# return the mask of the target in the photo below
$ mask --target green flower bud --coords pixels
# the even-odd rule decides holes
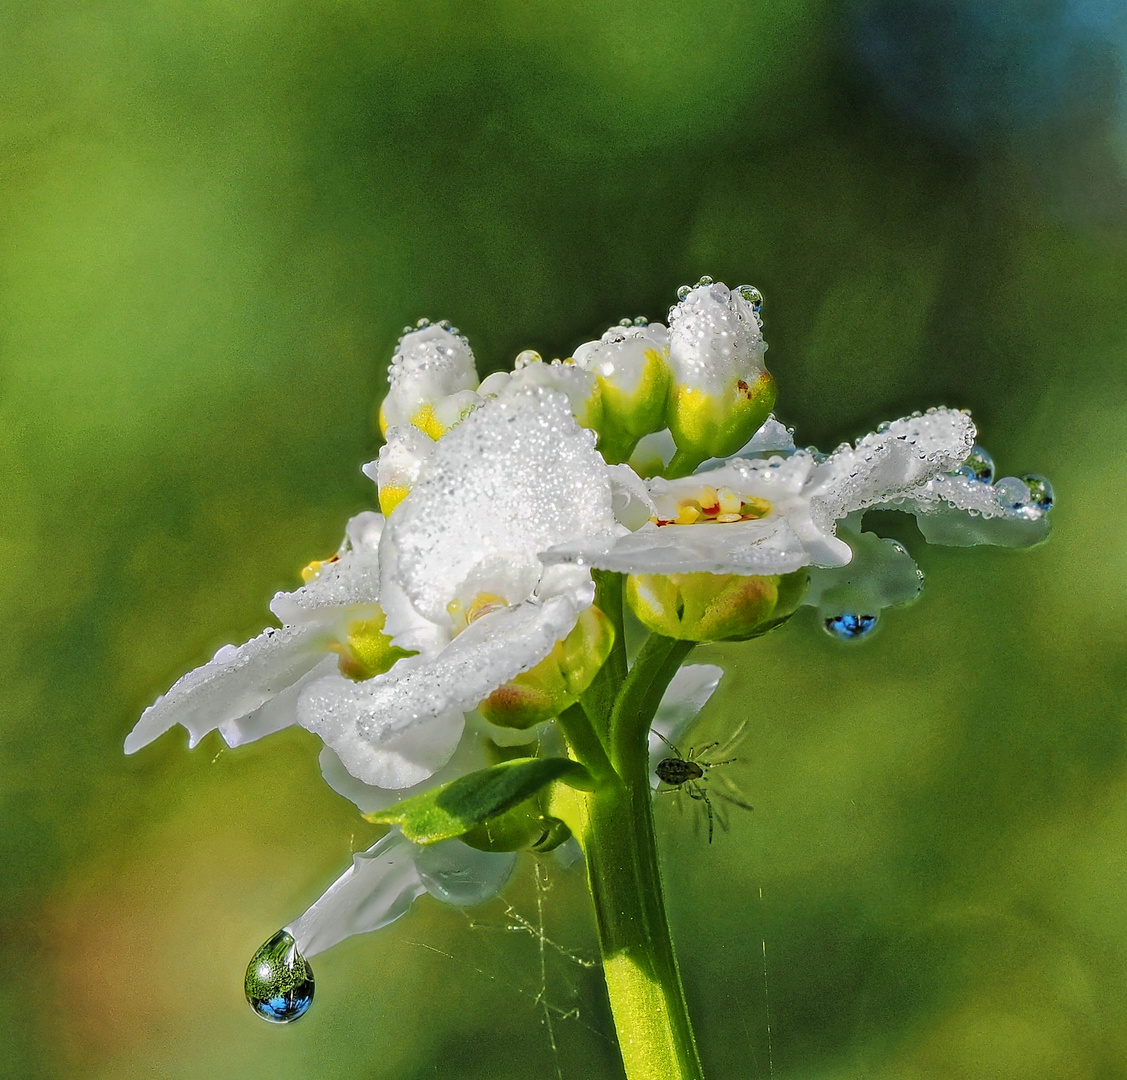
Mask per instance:
[[[549,655],[532,668],[496,690],[478,706],[480,713],[490,722],[499,726],[524,730],[558,715],[575,702],[588,687],[609,655],[614,642],[615,631],[610,621],[597,607],[592,606],[582,613],[574,629],[563,639],[555,644]]]
[[[787,575],[762,576],[740,575],[718,575],[705,572],[662,575],[628,575],[626,581],[626,598],[636,616],[651,631],[673,639],[700,641],[743,640],[762,634],[790,616],[798,605],[806,585],[807,573],[803,570]]]

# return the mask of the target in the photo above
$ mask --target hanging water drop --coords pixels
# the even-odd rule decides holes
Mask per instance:
[[[994,490],[998,503],[1007,510],[1025,517],[1032,516],[1040,516],[1041,512],[1033,507],[1030,489],[1024,481],[1016,477],[1003,477],[994,486]]]
[[[709,286],[713,284],[714,280],[711,276],[703,275],[699,280],[696,287]]]
[[[688,285],[680,285],[677,290],[677,294],[678,300],[683,301],[689,294],[692,290],[692,287]]]
[[[1053,507],[1054,497],[1053,490],[1049,481],[1043,477],[1035,474],[1029,474],[1022,477],[1022,481],[1027,485],[1030,495],[1030,507],[1035,508],[1039,516],[1049,511]]]
[[[749,285],[740,285],[737,290],[742,297],[751,305],[754,313],[759,316],[762,306],[763,298],[761,293],[756,287]]]
[[[995,466],[992,456],[982,447],[976,444],[972,449],[964,463],[958,467],[955,474],[964,476],[973,481],[988,484],[993,483],[995,472]]]
[[[310,965],[299,953],[292,935],[284,929],[279,931],[258,949],[251,960],[245,975],[244,988],[247,1000],[258,1015],[272,1023],[284,1024],[298,1020],[308,1009],[314,997],[314,977]]]
[[[431,325],[429,318],[420,318],[416,324],[417,328],[422,329],[427,327]]]
[[[825,618],[823,622],[824,629],[833,637],[847,641],[858,640],[867,636],[875,629],[877,622],[877,616],[870,614],[844,613]]]

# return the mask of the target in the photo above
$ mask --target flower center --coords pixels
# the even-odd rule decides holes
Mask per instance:
[[[678,503],[676,515],[668,518],[656,517],[649,519],[659,526],[674,525],[687,525],[701,523],[719,523],[724,524],[763,518],[771,512],[771,504],[766,500],[752,496],[742,496],[727,486],[717,488],[705,485],[694,497],[681,499]]]
[[[482,592],[477,594],[468,605],[464,605],[460,599],[456,598],[447,605],[447,611],[451,618],[453,632],[455,636],[475,621],[492,612],[504,609],[510,606],[506,599],[494,593]]]

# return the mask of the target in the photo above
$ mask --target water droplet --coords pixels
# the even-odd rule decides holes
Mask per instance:
[[[1016,477],[1003,477],[994,486],[995,495],[1000,505],[1010,511],[1028,517],[1031,510],[1035,516],[1039,516],[1040,511],[1033,509],[1030,490],[1024,481]]]
[[[449,332],[453,332],[454,330],[452,323],[448,320],[444,319],[437,324],[440,328]]]
[[[527,349],[520,352],[515,359],[514,369],[519,370],[532,364],[542,361],[541,355],[535,350]]]
[[[870,614],[845,613],[825,618],[823,624],[827,633],[836,638],[848,641],[857,640],[867,636],[874,630],[877,623],[877,616]]]
[[[649,325],[649,320],[647,316],[638,316],[633,321],[633,325],[638,327],[647,326]]]
[[[688,285],[681,285],[677,290],[677,299],[683,301],[689,294],[692,290],[692,287]]]
[[[417,328],[422,329],[427,327],[431,325],[429,318],[421,318],[417,321],[416,326]]]
[[[740,294],[752,307],[754,313],[758,315],[761,310],[763,299],[762,295],[756,287],[749,285],[740,285],[737,290]]]
[[[402,329],[402,335],[406,335],[413,332],[415,328],[410,325],[405,325]]]
[[[697,287],[713,285],[714,280],[711,276],[705,275],[698,280]]]
[[[308,1010],[314,995],[314,977],[309,963],[298,953],[295,940],[285,929],[279,931],[258,949],[247,968],[244,983],[246,998],[258,1015],[269,1022],[283,1024],[295,1021]]]
[[[618,321],[620,322],[617,324],[624,327],[629,327],[633,325],[633,321],[630,317],[625,317]]]
[[[964,476],[973,481],[988,484],[992,483],[995,475],[995,466],[991,455],[982,447],[976,444],[972,449],[965,462],[956,470],[956,474]]]
[[[1030,497],[1030,506],[1036,508],[1040,515],[1046,513],[1052,508],[1054,501],[1053,490],[1049,481],[1043,477],[1035,474],[1029,474],[1022,477],[1023,481],[1029,489]]]

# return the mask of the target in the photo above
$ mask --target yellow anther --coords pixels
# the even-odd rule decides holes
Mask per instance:
[[[723,516],[740,513],[742,500],[740,496],[729,487],[721,487],[718,492],[719,514]]]
[[[714,519],[718,523],[731,523],[743,520],[740,514],[736,513],[721,513]]]
[[[467,625],[494,611],[503,609],[509,606],[505,599],[495,594],[481,593],[475,597],[466,614],[466,621]]]
[[[411,423],[425,434],[435,441],[439,440],[445,433],[447,428],[436,418],[433,404],[427,403],[420,407],[411,418]]]
[[[403,485],[388,484],[380,488],[378,493],[380,508],[385,516],[389,516],[392,512],[403,500],[409,493],[409,488]]]
[[[686,525],[692,524],[699,520],[702,515],[701,509],[693,503],[683,503],[679,505],[677,517],[673,520],[675,524]]]
[[[719,497],[715,488],[711,486],[706,486],[701,489],[700,495],[698,497],[701,509],[707,514],[716,513],[719,503]]]

